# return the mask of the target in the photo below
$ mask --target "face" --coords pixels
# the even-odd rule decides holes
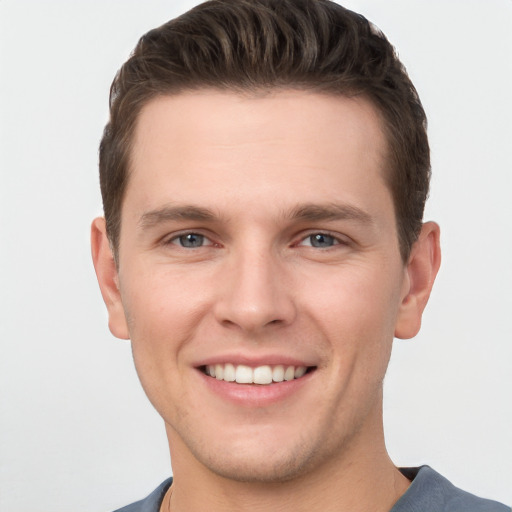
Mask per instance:
[[[211,91],[201,91],[154,99],[142,111],[135,132],[129,183],[123,205],[118,267],[110,312],[110,326],[115,335],[131,338],[136,367],[146,393],[167,424],[173,462],[186,459],[217,474],[240,480],[259,481],[286,480],[371,447],[381,429],[381,388],[395,331],[400,328],[412,283],[407,265],[401,261],[392,199],[382,174],[386,145],[376,112],[365,100],[290,91],[277,92],[258,97]]]

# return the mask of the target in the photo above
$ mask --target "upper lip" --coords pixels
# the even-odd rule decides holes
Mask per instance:
[[[277,366],[275,365],[292,366],[302,366],[309,367],[317,365],[309,359],[294,357],[289,355],[273,354],[262,355],[264,354],[253,355],[236,353],[224,353],[210,356],[200,360],[192,366],[199,367],[220,364],[225,364],[230,363],[234,365],[244,365],[252,367],[257,367],[266,365]]]

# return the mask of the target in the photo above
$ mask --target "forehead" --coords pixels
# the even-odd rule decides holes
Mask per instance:
[[[353,134],[363,130],[376,142],[375,147],[385,142],[379,114],[369,100],[362,96],[349,97],[342,95],[284,89],[272,89],[253,92],[224,91],[215,89],[200,89],[181,93],[158,96],[148,101],[141,110],[134,131],[134,145],[139,145],[165,130],[173,131],[178,140],[194,143],[189,136],[206,137],[213,143],[217,142],[235,144],[251,130],[254,142],[258,143],[265,139],[284,140],[289,136],[307,137],[318,146],[322,142],[328,145],[338,136],[340,129]],[[266,131],[257,133],[263,126]]]
[[[213,204],[218,197],[251,203],[255,198],[278,191],[282,201],[290,201],[303,196],[309,202],[336,201],[341,194],[348,200],[352,194],[384,187],[383,172],[386,144],[379,116],[371,104],[364,99],[288,90],[268,92],[264,94],[241,94],[211,90],[202,90],[154,98],[142,109],[137,122],[133,140],[129,181],[126,200],[138,209],[154,208],[164,201],[179,200],[183,194],[194,192],[197,201]]]

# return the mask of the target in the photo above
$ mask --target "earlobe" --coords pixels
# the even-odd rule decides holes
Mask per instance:
[[[406,270],[404,291],[395,327],[395,337],[405,339],[414,337],[418,332],[421,326],[422,315],[429,298],[435,278],[439,269],[441,260],[440,241],[440,228],[435,222],[427,222],[423,226],[417,241],[413,245]]]
[[[109,328],[113,335],[122,339],[129,339],[129,334],[126,319],[119,289],[118,274],[116,265],[106,232],[105,222],[105,218],[96,218],[93,222],[91,228],[91,245],[93,261],[98,281],[103,299],[107,307],[109,318]]]

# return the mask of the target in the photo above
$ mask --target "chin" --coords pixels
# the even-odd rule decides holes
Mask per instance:
[[[236,435],[232,432],[226,437],[219,436],[211,437],[206,441],[204,436],[201,443],[194,442],[194,438],[182,439],[188,450],[201,465],[209,471],[219,476],[233,481],[268,484],[285,482],[299,478],[306,475],[327,460],[333,451],[324,440],[316,439],[314,435],[307,435],[303,430],[292,432],[279,432],[279,429],[268,429],[263,426],[259,432],[249,427],[244,435]]]
[[[296,453],[278,456],[263,457],[261,452],[256,456],[252,456],[248,454],[230,457],[230,458],[213,456],[200,461],[208,470],[221,477],[234,481],[246,483],[262,483],[266,484],[275,483],[281,483],[293,480],[305,475],[311,470],[312,462],[313,457],[309,456],[304,453]]]

